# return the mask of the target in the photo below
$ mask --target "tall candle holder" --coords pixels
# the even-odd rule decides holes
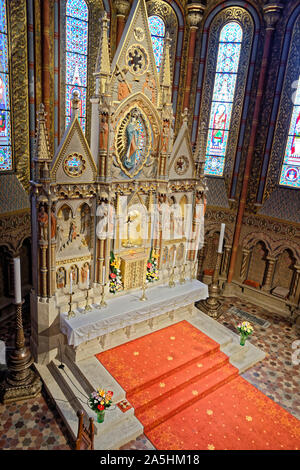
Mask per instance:
[[[89,290],[91,289],[87,288],[86,291],[86,304],[84,309],[84,313],[86,313],[88,311],[92,310],[91,306],[89,304]]]
[[[221,264],[222,257],[222,253],[217,252],[217,259],[211,283],[208,288],[209,293],[209,297],[196,303],[196,306],[202,311],[208,315],[213,318],[219,318],[222,313],[223,312],[219,312],[223,304],[218,299],[220,295],[220,289],[218,284],[219,276],[219,272]]]
[[[171,288],[175,286],[174,277],[174,273],[175,267],[174,265],[171,269],[171,271],[169,277],[169,287]]]
[[[100,304],[100,308],[103,308],[107,306],[107,304],[104,299],[105,295],[105,284],[102,284],[101,300]]]
[[[72,309],[72,298],[74,294],[74,292],[73,292],[69,294],[70,296],[70,300],[68,304],[69,306],[68,316],[67,318],[69,319],[76,316],[75,312]]]
[[[183,263],[181,272],[180,277],[180,284],[184,284],[186,281],[185,282],[185,277],[186,263]]]
[[[43,384],[38,376],[30,367],[33,363],[33,359],[29,348],[25,346],[25,340],[22,316],[22,305],[24,301],[16,304],[16,328],[15,349],[10,354],[8,358],[7,365],[8,369],[3,383],[0,386],[1,401],[5,404],[18,401],[36,397],[40,392]]]
[[[146,288],[146,284],[147,283],[143,282],[142,289],[143,293],[141,298],[139,299],[142,301],[143,301],[147,300],[146,293],[145,295]]]

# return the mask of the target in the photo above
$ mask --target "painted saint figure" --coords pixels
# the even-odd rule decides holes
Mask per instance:
[[[212,136],[212,145],[214,149],[216,149],[221,150],[222,142],[223,144],[225,126],[227,118],[226,110],[225,106],[220,104],[217,109],[214,118]]]
[[[46,211],[45,212],[45,207],[42,205],[38,214],[38,219],[40,230],[40,239],[45,240],[46,242],[48,235],[48,215]]]
[[[139,132],[137,118],[137,114],[132,112],[130,121],[126,129],[127,147],[123,162],[124,166],[130,171],[135,166],[137,154],[137,150],[139,145]]]

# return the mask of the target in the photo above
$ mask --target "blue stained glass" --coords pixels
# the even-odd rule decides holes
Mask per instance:
[[[206,161],[204,171],[205,174],[215,176],[222,176],[224,170],[226,149],[229,137],[231,117],[240,56],[242,36],[242,29],[237,22],[232,22],[225,25],[221,30],[219,44],[214,85],[210,114],[209,123],[206,152]]]
[[[88,37],[88,9],[85,0],[68,0],[66,10],[67,14],[66,21],[66,100],[65,104],[66,114],[66,127],[70,121],[71,111],[71,107],[72,93],[76,88],[79,92],[80,103],[79,114],[80,122],[84,132],[85,130],[86,102],[87,71]]]
[[[87,76],[86,72],[87,68],[87,56],[66,52],[66,77],[67,83],[78,84],[76,85],[87,87]]]
[[[67,45],[66,47],[68,51],[76,52],[82,54],[87,54],[88,44],[88,24],[80,20],[75,19],[71,18],[68,18],[67,25]]]
[[[85,1],[83,0],[69,0],[67,1],[66,10],[66,14],[69,16],[80,19],[86,21],[88,21],[88,9]]]
[[[223,27],[220,34],[220,42],[242,42],[242,36],[243,34],[242,29],[238,23],[234,22],[230,22]]]
[[[296,92],[293,97],[294,99],[294,104],[287,141],[285,153],[280,178],[279,184],[285,186],[296,188],[300,188],[300,108],[299,104],[300,88],[300,80],[299,78]]]
[[[8,54],[9,50],[8,48],[7,27],[6,4],[5,0],[0,0],[0,171],[11,170],[12,168],[11,130],[10,100],[9,85],[9,71]]]
[[[159,73],[163,54],[164,46],[165,28],[165,24],[163,20],[158,16],[153,16],[149,17],[148,21],[153,47],[153,48],[157,69]]]
[[[163,20],[159,17],[154,15],[149,18],[149,27],[151,36],[156,36],[164,38],[165,34],[165,24]]]
[[[7,35],[5,34],[1,34],[0,32],[0,72],[8,72],[8,50]]]
[[[4,0],[0,0],[0,31],[6,33],[7,33],[7,25],[6,8],[6,1]]]

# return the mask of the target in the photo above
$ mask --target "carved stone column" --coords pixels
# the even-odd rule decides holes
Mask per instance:
[[[294,268],[295,272],[294,277],[291,288],[289,298],[292,300],[297,301],[297,295],[299,286],[300,276],[300,265],[295,265]]]
[[[115,4],[116,11],[117,15],[117,30],[116,47],[118,47],[118,45],[121,39],[124,29],[125,25],[125,19],[128,13],[130,6],[130,4],[128,0],[115,0],[114,4]]]
[[[183,109],[189,108],[189,104],[191,87],[193,67],[195,48],[196,38],[198,26],[202,19],[204,13],[205,7],[200,4],[194,4],[187,5],[187,22],[190,28],[189,31],[189,45],[188,56],[187,71],[185,89],[184,101],[183,105]]]
[[[262,288],[263,291],[270,292],[271,287],[272,285],[272,281],[274,272],[275,262],[276,264],[276,259],[269,256],[267,258],[266,256],[267,262],[267,266],[265,276],[265,280],[263,285]]]
[[[245,248],[243,248],[242,253],[242,259],[240,272],[240,276],[242,283],[246,278],[246,273],[247,267],[249,260],[250,250]]]

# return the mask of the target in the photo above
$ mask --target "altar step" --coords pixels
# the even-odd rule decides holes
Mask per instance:
[[[78,423],[77,410],[84,410],[85,414],[84,422],[87,427],[89,424],[89,416],[94,418],[95,431],[94,450],[115,450],[119,448],[143,433],[143,427],[134,414],[133,407],[124,413],[120,409],[116,404],[125,398],[125,392],[99,362],[96,358],[93,357],[76,364],[65,355],[62,360],[64,368],[60,368],[61,362],[55,359],[50,362],[47,366],[35,365],[43,381],[48,394],[54,402],[59,413],[68,429],[72,439],[76,440],[78,428]],[[97,423],[95,412],[89,408],[88,401],[88,397],[91,392],[100,388],[114,391],[113,404],[105,413],[105,419],[103,423]]]

